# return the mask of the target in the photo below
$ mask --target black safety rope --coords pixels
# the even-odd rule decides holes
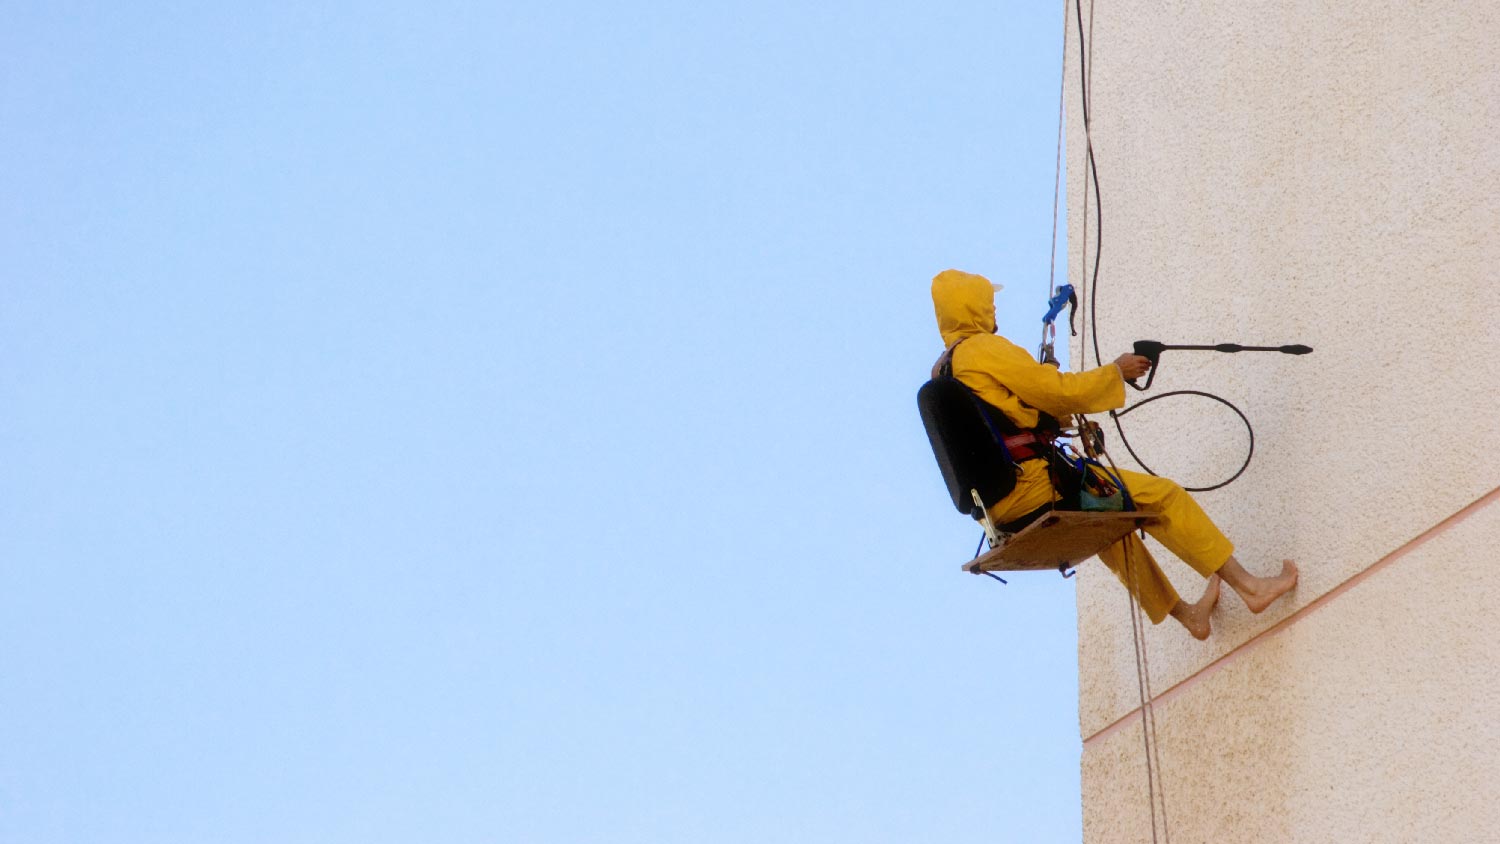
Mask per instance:
[[[1147,768],[1148,794],[1150,799],[1153,842],[1157,840],[1156,807],[1160,803],[1162,818],[1162,836],[1170,844],[1170,834],[1167,820],[1165,788],[1161,780],[1162,772],[1154,711],[1154,696],[1150,687],[1149,651],[1146,645],[1146,618],[1142,618],[1142,609],[1135,593],[1140,587],[1137,570],[1133,562],[1133,542],[1122,541],[1126,580],[1133,585],[1126,590],[1130,609],[1138,684],[1140,691],[1144,760]]]
[[[1100,258],[1102,254],[1102,204],[1096,162],[1091,137],[1089,77],[1091,68],[1083,55],[1084,32],[1080,0],[1075,0],[1080,46],[1080,64],[1081,100],[1085,130],[1086,152],[1084,234],[1085,263],[1087,262],[1088,182],[1092,176],[1094,207],[1094,258],[1088,293],[1090,330],[1096,366],[1103,366],[1097,323],[1097,301]],[[1184,486],[1185,491],[1202,492],[1220,489],[1236,480],[1245,472],[1253,458],[1255,435],[1253,427],[1247,415],[1230,401],[1219,395],[1200,390],[1174,390],[1157,395],[1122,409],[1109,411],[1109,415],[1126,450],[1148,474],[1157,475],[1136,453],[1124,432],[1121,417],[1151,402],[1170,397],[1188,395],[1201,396],[1222,403],[1233,411],[1245,425],[1249,440],[1246,457],[1238,469],[1226,479],[1208,486]],[[1219,344],[1212,346],[1169,346],[1151,341],[1142,341],[1154,345],[1157,356],[1165,348],[1231,352],[1240,351],[1277,351],[1292,354],[1304,354],[1312,350],[1306,346],[1248,347],[1235,344]],[[1157,361],[1153,360],[1152,372],[1146,386],[1154,380]],[[1092,28],[1092,6],[1091,2],[1090,32]],[[1084,275],[1089,275],[1085,265]]]
[[[1127,588],[1135,653],[1148,789],[1148,802],[1153,843],[1158,841],[1157,808],[1159,790],[1162,813],[1162,832],[1170,843],[1164,788],[1158,789],[1161,769],[1156,740],[1153,698],[1149,691],[1149,666],[1146,660],[1146,633],[1136,592],[1139,587],[1132,563],[1132,543],[1128,537],[1122,541]],[[1074,0],[1079,39],[1079,60],[1086,154],[1083,252],[1086,266],[1082,275],[1087,275],[1087,208],[1089,175],[1093,177],[1096,219],[1094,268],[1089,293],[1090,326],[1097,365],[1102,367],[1097,328],[1097,299],[1099,260],[1102,250],[1102,214],[1095,158],[1091,140],[1089,73],[1091,69],[1093,3],[1090,4],[1090,37],[1085,40],[1081,0]],[[1130,448],[1116,413],[1110,412],[1123,441]],[[1152,399],[1165,397],[1167,393]]]
[[[1143,400],[1119,411],[1111,411],[1110,415],[1114,421],[1122,443],[1130,455],[1148,474],[1159,475],[1147,465],[1134,450],[1120,425],[1120,418],[1141,407],[1164,398],[1187,395],[1196,395],[1219,402],[1230,408],[1244,423],[1249,436],[1249,441],[1245,459],[1238,469],[1228,478],[1214,485],[1203,487],[1183,487],[1184,490],[1196,492],[1215,490],[1226,486],[1239,478],[1249,466],[1254,454],[1255,434],[1249,419],[1236,405],[1220,396],[1205,391],[1184,389],[1166,392]]]

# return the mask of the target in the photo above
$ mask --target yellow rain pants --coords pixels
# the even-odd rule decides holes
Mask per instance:
[[[1171,479],[1121,469],[1118,474],[1139,510],[1158,517],[1144,530],[1206,579],[1223,566],[1233,552],[1233,546],[1190,495]],[[1179,600],[1179,596],[1141,539],[1133,533],[1101,552],[1099,557],[1134,595],[1154,624],[1161,623]],[[1014,520],[1058,498],[1047,471],[1046,461],[1038,459],[1022,462],[1015,491],[988,509],[990,516],[998,524]]]
[[[952,363],[953,376],[1023,429],[1037,426],[1040,410],[1060,418],[1075,414],[1098,413],[1125,405],[1123,377],[1113,363],[1081,373],[1066,373],[1036,362],[1028,351],[995,334],[994,288],[985,277],[948,269],[933,278],[932,293],[937,321],[946,347],[953,348]],[[1173,480],[1122,470],[1121,478],[1139,509],[1159,517],[1146,531],[1206,578],[1218,570],[1233,552],[1233,547],[1192,498]],[[1136,597],[1153,623],[1161,623],[1180,598],[1140,539],[1133,534],[1098,555]],[[1058,498],[1043,459],[1020,463],[1015,490],[988,509],[996,524],[1012,521]]]

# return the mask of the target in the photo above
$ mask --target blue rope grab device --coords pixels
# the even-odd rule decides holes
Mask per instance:
[[[1060,363],[1055,356],[1054,345],[1056,329],[1055,321],[1065,306],[1069,308],[1070,335],[1076,336],[1077,332],[1074,323],[1078,301],[1073,285],[1065,284],[1060,286],[1048,301],[1048,310],[1042,319],[1043,325],[1043,340],[1038,352],[1038,362],[1049,364],[1060,368]]]
[[[1051,327],[1064,306],[1071,306],[1070,315],[1070,331],[1076,336],[1076,328],[1073,328],[1073,320],[1078,302],[1077,297],[1071,284],[1065,284],[1060,286],[1048,302],[1049,308],[1042,320],[1044,324]]]
[[[1273,352],[1299,356],[1311,353],[1314,349],[1301,343],[1278,346],[1252,346],[1233,343],[1205,344],[1168,344],[1152,340],[1139,340],[1134,343],[1133,353],[1148,358],[1150,365],[1145,383],[1141,384],[1134,378],[1125,382],[1135,390],[1144,391],[1151,387],[1158,372],[1161,354],[1165,351],[1210,351],[1222,353],[1255,352]],[[1233,475],[1216,485],[1205,487],[1184,487],[1190,491],[1206,491],[1220,488],[1238,478],[1248,467],[1254,452],[1254,430],[1245,414],[1230,402],[1214,394],[1196,390],[1176,390],[1149,398],[1123,409],[1110,411],[1110,415],[1127,450],[1149,474],[1156,474],[1133,450],[1120,424],[1120,417],[1146,404],[1169,396],[1194,395],[1208,398],[1226,405],[1239,416],[1246,426],[1249,437],[1249,447],[1245,461]],[[1078,299],[1072,284],[1063,284],[1048,300],[1048,308],[1043,317],[1043,339],[1036,358],[1041,363],[1061,368],[1054,349],[1056,329],[1055,323],[1064,308],[1069,308],[1070,334],[1077,336],[1075,321]],[[1095,425],[1091,433],[1095,447],[1103,450],[1103,435]],[[1098,357],[1097,335],[1095,331],[1095,353]]]

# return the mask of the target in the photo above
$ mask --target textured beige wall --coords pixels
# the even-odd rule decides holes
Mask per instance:
[[[1493,608],[1500,602],[1500,578],[1476,573],[1474,548],[1491,548],[1500,535],[1500,503],[1486,508],[1358,582],[1341,595],[1155,705],[1171,838],[1179,842],[1487,842],[1500,840],[1500,723],[1496,722],[1500,674],[1493,670],[1496,627]],[[1131,720],[1089,743],[1084,768],[1085,840],[1091,842],[1151,840],[1139,720]]]
[[[1500,771],[1466,748],[1500,738],[1500,697],[1491,678],[1500,626],[1494,607],[1500,501],[1486,499],[1500,480],[1500,195],[1500,2],[1095,2],[1093,26],[1093,135],[1103,195],[1104,248],[1098,300],[1100,340],[1107,361],[1141,337],[1171,342],[1307,343],[1317,350],[1309,357],[1168,352],[1152,394],[1178,388],[1210,389],[1243,407],[1256,427],[1256,458],[1247,474],[1227,489],[1198,496],[1253,570],[1272,572],[1283,556],[1299,560],[1303,580],[1290,599],[1256,617],[1226,593],[1209,643],[1192,641],[1171,621],[1148,633],[1152,689],[1168,695],[1157,715],[1174,838],[1185,841],[1484,840],[1435,832],[1495,823]],[[1120,586],[1095,562],[1079,575],[1080,704],[1087,841],[1141,840],[1124,817],[1146,822],[1139,721],[1129,720],[1139,704],[1127,604]],[[1231,474],[1244,455],[1244,429],[1230,411],[1201,398],[1161,401],[1125,419],[1133,445],[1154,468],[1193,486]],[[1077,91],[1077,33],[1069,29],[1070,267],[1075,284],[1082,264],[1083,138]],[[1158,547],[1158,559],[1184,594],[1194,598],[1202,580]],[[1460,510],[1465,517],[1419,549],[1407,545]],[[1216,781],[1242,789],[1250,803],[1234,804]],[[1276,625],[1326,595],[1315,611]],[[1116,461],[1133,464],[1111,436]]]

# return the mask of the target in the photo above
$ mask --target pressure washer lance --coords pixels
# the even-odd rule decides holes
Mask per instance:
[[[1156,376],[1161,352],[1169,350],[1211,351],[1234,353],[1245,351],[1264,352],[1277,352],[1294,355],[1303,355],[1311,353],[1313,349],[1307,345],[1296,344],[1277,346],[1248,346],[1231,343],[1226,343],[1211,345],[1181,345],[1167,344],[1151,340],[1139,340],[1134,342],[1134,354],[1146,357],[1150,363],[1150,370],[1145,386],[1138,385],[1135,379],[1128,379],[1127,383],[1134,388],[1141,391],[1149,389]]]

